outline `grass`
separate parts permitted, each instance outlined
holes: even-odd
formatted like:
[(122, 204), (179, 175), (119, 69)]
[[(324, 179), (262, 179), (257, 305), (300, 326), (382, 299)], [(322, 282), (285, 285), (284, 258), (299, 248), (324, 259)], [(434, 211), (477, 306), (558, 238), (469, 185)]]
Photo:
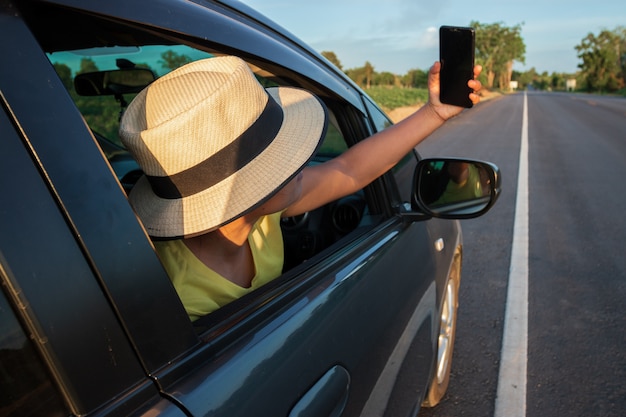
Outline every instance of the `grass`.
[[(427, 89), (393, 87), (387, 86), (375, 86), (364, 90), (383, 110), (387, 112), (400, 107), (419, 105), (426, 103), (428, 97), (428, 93)], [(491, 95), (487, 90), (483, 88), (483, 100), (491, 96), (505, 94), (496, 90), (491, 90)], [(626, 87), (612, 94), (626, 97)]]
[(382, 86), (375, 86), (364, 90), (383, 110), (388, 111), (395, 109), (396, 108), (426, 103), (428, 97), (428, 93), (427, 89), (406, 88)]

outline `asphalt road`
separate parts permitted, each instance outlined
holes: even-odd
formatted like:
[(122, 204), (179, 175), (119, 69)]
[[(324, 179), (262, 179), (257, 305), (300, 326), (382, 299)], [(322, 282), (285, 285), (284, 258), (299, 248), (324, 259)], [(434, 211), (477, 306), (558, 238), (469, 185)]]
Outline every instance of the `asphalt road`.
[[(501, 168), (504, 190), (496, 206), (483, 217), (462, 222), (465, 247), (457, 335), (451, 380), (447, 395), (438, 407), (420, 412), (420, 416), (495, 416), (510, 266), (512, 262), (524, 262), (527, 268), (527, 322), (525, 358), (520, 358), (526, 367), (524, 389), (515, 385), (516, 392), (522, 392), (522, 406), (507, 412), (507, 416), (621, 417), (626, 415), (626, 239), (626, 99), (574, 94), (530, 92), (526, 94), (528, 145), (527, 195), (528, 207), (527, 225), (528, 243), (527, 260), (512, 254), (525, 94), (520, 93), (487, 101), (453, 119), (418, 148), (423, 156), (463, 156), (492, 161)], [(512, 381), (500, 381), (505, 387)]]

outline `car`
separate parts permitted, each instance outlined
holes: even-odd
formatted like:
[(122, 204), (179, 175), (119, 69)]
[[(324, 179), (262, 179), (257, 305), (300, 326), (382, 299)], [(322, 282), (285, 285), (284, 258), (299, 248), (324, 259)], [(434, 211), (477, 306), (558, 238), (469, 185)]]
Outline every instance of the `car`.
[[(142, 171), (120, 142), (117, 131), (121, 114), (137, 91), (184, 62), (232, 54), (246, 62), (264, 86), (296, 86), (313, 92), (327, 105), (330, 123), (323, 144), (311, 163), (321, 163), (393, 123), (360, 88), (322, 56), (260, 14), (237, 1), (31, 0), (4, 0), (0, 9), (0, 145), (0, 282), (0, 415), (32, 415), (301, 416), (416, 415), (422, 405), (434, 406), (443, 398), (450, 376), (463, 252), (460, 220), (482, 215), (494, 205), (500, 192), (500, 171), (490, 162), (446, 158), (422, 159), (416, 150), (363, 190), (310, 212), (282, 220), (286, 260), (283, 274), (267, 285), (193, 322), (189, 319), (141, 223), (126, 198)], [(480, 196), (442, 200), (450, 166), (467, 166), (481, 172)]]

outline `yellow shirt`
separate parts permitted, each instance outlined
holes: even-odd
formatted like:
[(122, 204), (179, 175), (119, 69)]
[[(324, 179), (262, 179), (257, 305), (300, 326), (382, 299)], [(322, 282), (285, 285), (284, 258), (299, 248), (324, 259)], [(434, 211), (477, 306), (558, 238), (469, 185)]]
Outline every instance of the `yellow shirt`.
[(206, 266), (189, 250), (182, 240), (160, 241), (154, 243), (163, 264), (191, 320), (195, 320), (229, 303), (258, 288), (279, 276), (282, 272), (284, 258), (282, 234), (280, 228), (280, 219), (281, 213), (275, 213), (270, 215), (261, 217), (254, 226), (248, 238), (254, 262), (256, 273), (249, 288), (244, 288), (228, 280)]
[(468, 178), (463, 183), (459, 184), (451, 180), (448, 183), (443, 193), (434, 204), (439, 204), (456, 203), (471, 200), (483, 196), (482, 186), (478, 169), (471, 163), (468, 168), (469, 172)]

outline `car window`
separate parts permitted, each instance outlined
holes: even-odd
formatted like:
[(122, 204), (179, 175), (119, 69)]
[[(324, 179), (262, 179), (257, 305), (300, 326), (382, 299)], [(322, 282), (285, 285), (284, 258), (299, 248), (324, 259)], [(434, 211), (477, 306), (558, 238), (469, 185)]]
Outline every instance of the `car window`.
[(318, 158), (322, 156), (329, 158), (334, 157), (342, 153), (348, 148), (344, 137), (337, 124), (336, 118), (332, 112), (329, 112), (329, 122), (326, 134), (317, 154)]
[(159, 77), (189, 62), (214, 56), (212, 54), (191, 48), (185, 45), (147, 45), (139, 47), (118, 46), (112, 47), (101, 47), (69, 51), (60, 51), (49, 53), (48, 57), (55, 69), (90, 128), (103, 139), (103, 149), (108, 157), (122, 151), (123, 147), (118, 135), (119, 122), (124, 106), (132, 100), (136, 94), (83, 96), (77, 93), (74, 80), (76, 75), (92, 72), (118, 70), (131, 67), (147, 68), (153, 71), (155, 76)]
[[(120, 180), (139, 168), (129, 160), (129, 156), (120, 140), (118, 133), (121, 116), (126, 106), (130, 103), (137, 93), (114, 95), (95, 95), (87, 96), (79, 94), (75, 85), (75, 77), (80, 74), (119, 70), (125, 68), (143, 68), (150, 69), (156, 77), (160, 77), (173, 70), (189, 62), (216, 56), (215, 54), (198, 50), (185, 45), (148, 45), (139, 47), (102, 47), (72, 51), (56, 51), (47, 55), (80, 112), (96, 137), (103, 151), (113, 166)], [(334, 117), (331, 112), (330, 121), (325, 138), (318, 152), (320, 158), (337, 156), (348, 148)], [(251, 65), (259, 82), (266, 87), (281, 85), (273, 74)], [(134, 177), (127, 177), (128, 181), (136, 180), (138, 176), (136, 172)]]
[(384, 130), (393, 124), (389, 118), (368, 98), (364, 96), (364, 101), (368, 112), (370, 116), (370, 119), (373, 129), (377, 132)]
[[(414, 152), (410, 152), (393, 167), (392, 171), (398, 188), (400, 201), (405, 202), (411, 201), (413, 171), (414, 171), (417, 161), (417, 154)], [(393, 124), (389, 118), (372, 102), (365, 96), (364, 101), (369, 114), (373, 127), (377, 132), (385, 129)]]
[(22, 328), (2, 291), (0, 291), (0, 415), (5, 416), (11, 415), (28, 416), (40, 415), (57, 416), (64, 416), (69, 414), (53, 382), (47, 373), (43, 364), (35, 350), (33, 344)]
[[(122, 70), (126, 68), (139, 68), (151, 70), (157, 78), (189, 62), (222, 55), (218, 51), (204, 52), (185, 45), (163, 44), (132, 47), (115, 47), (84, 49), (77, 51), (58, 51), (48, 54), (49, 59), (93, 133), (123, 187), (129, 192), (142, 173), (138, 165), (124, 148), (118, 136), (118, 131), (121, 114), (137, 93), (85, 96), (76, 78), (91, 73)], [(285, 271), (289, 270), (332, 246), (354, 231), (363, 227), (372, 227), (375, 222), (370, 215), (365, 193), (361, 191), (346, 198), (340, 199), (312, 212), (281, 220), (285, 250)], [(346, 124), (340, 122), (334, 108), (339, 105), (335, 101), (328, 108), (329, 123), (321, 145), (311, 164), (321, 163), (344, 152), (348, 147), (342, 129)], [(249, 66), (261, 84), (266, 87), (290, 85), (289, 77), (280, 76), (249, 61)]]

